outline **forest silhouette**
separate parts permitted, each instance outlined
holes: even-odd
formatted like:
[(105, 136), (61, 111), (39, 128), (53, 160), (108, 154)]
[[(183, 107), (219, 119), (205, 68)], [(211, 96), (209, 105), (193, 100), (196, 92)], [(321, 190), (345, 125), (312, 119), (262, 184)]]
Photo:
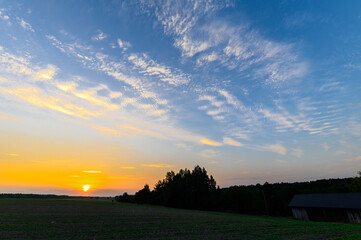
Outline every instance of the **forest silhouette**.
[(134, 195), (130, 195), (126, 192), (114, 198), (120, 202), (128, 202), (142, 204), (152, 204), (180, 208), (204, 210), (222, 211), (251, 214), (271, 215), (278, 216), (288, 216), (292, 215), (288, 205), (295, 194), (320, 193), (338, 193), (361, 192), (361, 174), (359, 171), (359, 176), (354, 178), (334, 179), (325, 179), (308, 182), (284, 183), (276, 183), (272, 184), (268, 183), (245, 186), (233, 186), (225, 188), (216, 187), (216, 182), (212, 175), (209, 177), (207, 171), (199, 166), (197, 166), (191, 171), (187, 169), (182, 169), (177, 173), (172, 172), (167, 172), (165, 178), (157, 182), (152, 191), (147, 184)]

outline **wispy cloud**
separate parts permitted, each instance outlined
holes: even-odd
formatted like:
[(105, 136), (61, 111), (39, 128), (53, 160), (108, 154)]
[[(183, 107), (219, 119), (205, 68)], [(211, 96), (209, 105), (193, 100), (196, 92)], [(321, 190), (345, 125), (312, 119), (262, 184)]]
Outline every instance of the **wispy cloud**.
[(227, 128), (226, 134), (229, 136), (231, 136), (237, 139), (240, 139), (249, 141), (250, 139), (250, 131), (245, 129), (241, 127), (232, 127), (228, 129)]
[(218, 162), (216, 161), (210, 161), (207, 163), (212, 164), (218, 164)]
[(63, 113), (69, 115), (85, 119), (89, 119), (92, 117), (98, 116), (100, 113), (89, 110), (83, 107), (72, 104), (67, 102), (63, 99), (59, 99), (54, 97), (45, 95), (40, 89), (32, 88), (22, 88), (6, 89), (2, 88), (1, 91), (15, 96), (24, 101), (42, 108), (49, 109)]
[(200, 101), (209, 101), (211, 105), (216, 107), (220, 107), (225, 104), (224, 103), (223, 101), (218, 101), (215, 96), (205, 95), (200, 95), (199, 98)]
[(23, 29), (28, 30), (32, 32), (36, 32), (35, 31), (31, 25), (23, 19), (21, 18), (17, 18), (19, 24)]
[[(171, 98), (166, 99), (161, 96), (169, 86), (174, 87), (184, 86), (188, 90), (188, 84), (192, 82), (192, 76), (178, 69), (158, 62), (145, 54), (125, 52), (123, 58), (114, 58), (78, 41), (67, 44), (48, 34), (49, 41), (61, 51), (81, 62), (85, 67), (107, 75), (125, 84), (121, 85), (122, 91), (103, 88), (107, 93), (98, 94), (97, 90), (91, 89), (74, 82), (55, 81), (57, 89), (65, 93), (64, 95), (54, 90), (43, 91), (37, 88), (18, 88), (2, 89), (2, 91), (17, 97), (36, 106), (57, 111), (72, 116), (88, 120), (100, 117), (107, 111), (115, 111), (114, 116), (120, 116), (129, 109), (135, 108), (142, 110), (145, 115), (159, 119), (166, 124), (171, 122), (162, 121), (169, 118), (177, 109), (169, 104)], [(107, 135), (132, 137), (138, 135), (149, 136), (157, 138), (178, 139), (213, 146), (231, 145), (236, 146), (243, 146), (238, 139), (250, 140), (250, 129), (257, 129), (256, 125), (264, 118), (277, 124), (276, 131), (281, 132), (290, 130), (295, 131), (303, 130), (315, 134), (336, 128), (331, 124), (317, 125), (313, 124), (312, 119), (304, 115), (305, 110), (298, 114), (292, 114), (284, 109), (277, 110), (255, 107), (246, 107), (241, 99), (241, 91), (234, 91), (223, 86), (214, 86), (202, 89), (201, 83), (195, 92), (202, 106), (198, 107), (215, 120), (223, 123), (221, 131), (226, 131), (226, 136), (222, 142), (213, 141), (199, 134), (195, 134), (190, 131), (182, 131), (175, 126), (166, 130), (155, 127), (146, 127), (129, 122), (125, 124), (104, 124), (104, 126), (93, 124), (89, 126), (101, 133)], [(29, 59), (6, 53), (2, 55), (11, 63), (3, 67), (17, 74), (29, 75), (36, 80), (52, 80), (60, 70), (51, 64), (41, 68), (32, 66)], [(226, 47), (231, 45), (223, 37), (216, 34), (212, 40), (213, 47), (209, 50), (204, 50), (203, 56), (208, 56), (208, 62), (218, 61), (225, 65), (225, 56), (238, 64), (247, 60), (236, 59), (241, 56)], [(254, 64), (290, 53), (292, 46), (269, 43), (262, 59), (262, 54), (248, 57), (252, 59), (256, 59)], [(226, 32), (238, 30), (226, 23), (222, 23), (203, 30), (212, 34), (216, 28)], [(273, 150), (283, 154), (286, 150), (273, 148)], [(123, 47), (131, 47), (119, 39)], [(264, 40), (260, 35), (255, 34), (256, 39)], [(174, 120), (170, 125), (176, 125)]]
[(283, 155), (285, 155), (287, 151), (287, 149), (283, 146), (279, 144), (273, 144), (269, 145), (265, 145), (260, 147), (261, 150), (269, 151), (277, 153)]
[(95, 130), (103, 135), (108, 136), (112, 136), (127, 137), (131, 137), (131, 135), (130, 134), (125, 132), (118, 129), (111, 128), (109, 127), (103, 126), (96, 124), (82, 123), (78, 123), (78, 124), (87, 126)]
[(202, 65), (213, 62), (219, 59), (219, 57), (217, 53), (213, 52), (209, 54), (204, 54), (197, 59), (197, 65)]
[(135, 126), (128, 124), (124, 124), (126, 125), (117, 125), (118, 128), (129, 132), (135, 132), (136, 134), (145, 135), (146, 135), (159, 138), (164, 138), (164, 136), (156, 132), (144, 129), (139, 128)]
[(19, 75), (19, 74), (24, 75), (29, 75), (33, 73), (33, 71), (30, 67), (30, 62), (28, 57), (22, 57), (12, 54), (7, 51), (1, 46), (0, 47), (0, 68), (1, 72), (9, 73)]
[(227, 103), (233, 106), (238, 109), (242, 109), (243, 111), (244, 107), (237, 98), (225, 90), (221, 89), (223, 90), (218, 90), (219, 93), (226, 99)]
[(5, 11), (5, 9), (1, 9), (0, 12), (0, 19), (4, 20), (5, 21), (9, 21), (10, 18)]
[(145, 53), (141, 56), (135, 54), (131, 54), (128, 58), (129, 61), (134, 64), (134, 66), (138, 67), (145, 76), (154, 76), (158, 77), (161, 81), (166, 82), (170, 84), (172, 84), (176, 86), (188, 83), (190, 80), (190, 75), (183, 73), (181, 70), (177, 69), (171, 69), (170, 67), (157, 63), (153, 60), (149, 58)]
[(97, 33), (97, 35), (92, 37), (91, 39), (95, 41), (100, 41), (108, 37), (107, 36), (107, 35), (100, 31), (98, 35)]
[[(211, 47), (210, 43), (202, 41), (194, 40), (193, 40), (189, 37), (185, 35), (181, 38), (178, 38), (175, 43), (175, 46), (181, 49), (182, 51), (183, 56), (190, 57), (192, 57), (198, 53), (200, 53), (206, 50)], [(205, 59), (202, 56), (201, 59), (197, 61), (200, 62)]]
[(222, 144), (222, 143), (215, 141), (205, 138), (203, 138), (199, 141), (203, 144), (213, 146), (221, 146)]
[(282, 114), (278, 113), (272, 113), (270, 110), (266, 109), (262, 109), (258, 111), (264, 115), (264, 116), (270, 120), (275, 122), (282, 127), (280, 130), (290, 128), (295, 128), (298, 122), (297, 118), (295, 118), (289, 117), (287, 113)]
[(63, 91), (72, 93), (75, 96), (81, 99), (83, 99), (90, 102), (95, 104), (106, 108), (109, 110), (114, 110), (119, 109), (119, 106), (108, 102), (106, 98), (102, 98), (98, 96), (96, 96), (96, 94), (94, 90), (82, 91), (78, 91), (76, 90), (77, 84), (73, 82), (69, 82), (65, 83), (61, 83), (57, 84), (57, 87)]
[[(81, 49), (88, 49), (91, 47), (80, 47), (75, 44), (70, 44), (62, 43), (53, 36), (47, 36), (53, 45), (70, 56), (76, 57), (86, 66), (106, 74), (133, 87), (138, 92), (141, 94), (142, 98), (147, 98), (147, 104), (142, 104), (142, 99), (138, 98), (125, 98), (122, 92), (124, 101), (121, 106), (129, 104), (139, 109), (143, 110), (150, 116), (158, 116), (164, 119), (164, 115), (169, 111), (167, 108), (168, 101), (160, 98), (152, 91), (154, 85), (151, 81), (155, 77), (162, 81), (176, 86), (184, 84), (190, 81), (190, 77), (179, 70), (157, 63), (145, 54), (125, 54), (125, 61), (121, 60), (117, 63), (107, 55), (98, 53), (94, 55), (90, 51)], [(161, 138), (165, 136), (170, 136), (184, 140), (196, 142), (214, 146), (223, 144), (210, 140), (208, 141), (198, 136), (191, 136), (194, 134), (184, 134), (177, 130), (172, 130), (159, 134), (159, 131), (152, 131), (150, 130), (144, 131), (133, 125), (129, 124), (127, 128), (118, 126), (117, 131), (106, 129), (108, 134), (116, 135), (120, 135), (118, 130), (132, 132)], [(135, 68), (141, 73), (149, 78), (140, 79), (139, 77), (133, 77), (131, 70)], [(224, 97), (225, 101), (235, 105), (239, 103), (228, 95), (219, 95)], [(218, 118), (223, 117), (215, 112), (214, 118)], [(149, 99), (154, 100), (154, 103), (149, 102)], [(133, 64), (133, 67), (129, 68), (129, 64)], [(208, 114), (213, 114), (212, 109)], [(126, 101), (128, 99), (133, 101)]]
[(51, 80), (56, 73), (57, 69), (58, 68), (53, 65), (48, 64), (47, 68), (46, 68), (36, 72), (35, 75), (35, 80)]
[[(134, 137), (138, 135), (147, 136), (175, 141), (179, 140), (189, 142), (193, 144), (203, 144), (213, 146), (220, 146), (223, 144), (200, 136), (171, 126), (157, 125), (156, 123), (144, 122), (140, 120), (132, 119), (124, 119), (122, 120), (130, 123), (126, 124), (117, 124), (113, 127), (108, 127), (90, 123), (79, 123), (79, 124), (90, 127), (102, 134), (108, 136), (128, 137), (130, 138)], [(189, 145), (183, 143), (181, 144), (176, 144), (177, 147), (183, 148), (188, 150), (190, 149)], [(136, 126), (133, 124), (137, 124)]]
[(17, 157), (21, 155), (14, 153), (10, 153), (6, 155), (14, 157)]
[(206, 95), (200, 95), (198, 99), (200, 100), (198, 101), (209, 101), (209, 104), (200, 106), (198, 109), (203, 110), (204, 110), (206, 114), (212, 116), (213, 119), (218, 120), (222, 120), (226, 117), (223, 115), (227, 112), (227, 108), (224, 105), (225, 103), (226, 102), (217, 100), (216, 96)]
[(155, 168), (170, 168), (175, 167), (175, 165), (163, 164), (141, 164), (141, 166)]
[(186, 144), (182, 143), (179, 143), (175, 145), (177, 146), (175, 147), (180, 148), (186, 150), (190, 150), (190, 146)]
[(272, 84), (287, 81), (304, 76), (307, 72), (307, 64), (299, 60), (291, 44), (272, 41), (265, 38), (247, 23), (240, 26), (236, 26), (231, 23), (224, 21), (216, 21), (204, 23), (200, 23), (199, 19), (206, 15), (210, 15), (220, 9), (230, 6), (229, 2), (225, 1), (220, 3), (199, 1), (175, 4), (167, 2), (156, 2), (148, 3), (148, 7), (154, 10), (159, 22), (163, 25), (165, 33), (174, 36), (174, 46), (180, 49), (184, 57), (193, 58), (198, 54), (202, 53), (196, 60), (197, 64), (201, 65), (206, 62), (212, 62), (217, 61), (228, 68), (232, 69), (236, 69), (243, 73), (246, 69), (252, 71), (254, 76), (265, 79), (267, 84)]
[(206, 158), (214, 158), (217, 154), (218, 152), (215, 151), (210, 149), (206, 149), (208, 150), (203, 150), (200, 154), (201, 157)]
[(23, 120), (15, 116), (3, 113), (0, 113), (0, 119), (11, 121), (20, 122)]
[(172, 2), (168, 0), (161, 0), (157, 1), (145, 2), (144, 5), (155, 10), (155, 13), (158, 19), (162, 24), (166, 33), (171, 35), (182, 36), (186, 35), (194, 26), (197, 23), (198, 19), (209, 13), (213, 12), (219, 9), (226, 7), (230, 4), (229, 1), (215, 2), (201, 0), (197, 1), (177, 2)]
[(123, 41), (119, 38), (117, 39), (117, 43), (119, 47), (120, 48), (124, 50), (126, 50), (132, 46), (129, 42)]
[(160, 133), (146, 129), (134, 126), (135, 125), (127, 124), (118, 124), (114, 127), (108, 127), (96, 124), (90, 123), (79, 123), (79, 124), (90, 127), (102, 134), (108, 136), (126, 137), (131, 138), (141, 135), (142, 136), (148, 136), (162, 139), (166, 137)]
[(355, 156), (357, 157), (345, 159), (345, 161), (350, 162), (354, 162), (361, 161), (361, 155), (359, 156)]
[[(197, 109), (204, 110), (206, 114), (212, 116), (213, 119), (219, 121), (227, 120), (226, 118), (230, 116), (238, 116), (242, 115), (243, 120), (246, 120), (249, 116), (249, 110), (233, 95), (228, 91), (224, 89), (216, 88), (212, 88), (203, 90), (207, 94), (202, 94), (197, 98), (203, 104)], [(203, 102), (206, 101), (206, 104)]]
[[(142, 104), (142, 99), (132, 98), (132, 102), (127, 102), (124, 96), (124, 104), (129, 104), (145, 111), (150, 116), (161, 117), (165, 119), (169, 118), (166, 114), (170, 111), (167, 105), (169, 100), (161, 99), (153, 90), (156, 82), (152, 81), (158, 79), (176, 86), (185, 84), (189, 81), (190, 77), (181, 72), (176, 69), (157, 63), (145, 54), (126, 54), (124, 59), (117, 62), (113, 60), (107, 55), (98, 53), (94, 54), (90, 53), (95, 51), (88, 51), (89, 47), (79, 46), (75, 44), (69, 44), (63, 43), (52, 36), (47, 36), (56, 47), (68, 54), (77, 58), (86, 66), (106, 74), (133, 87), (140, 94), (141, 98), (154, 100), (154, 104), (148, 101), (147, 104)], [(216, 121), (229, 121), (228, 118), (234, 120), (235, 116), (238, 122), (242, 122), (250, 128), (253, 125), (257, 124), (257, 117), (255, 113), (244, 105), (237, 97), (224, 88), (210, 88), (208, 93), (200, 95), (199, 101), (208, 101), (210, 105), (202, 105), (203, 110)], [(136, 69), (138, 74), (141, 73), (145, 78), (140, 78), (133, 73), (128, 69)], [(242, 134), (235, 137), (240, 138), (249, 139), (249, 135)], [(211, 145), (216, 143), (205, 143), (201, 141), (201, 143)], [(298, 126), (292, 124), (291, 127), (295, 126), (301, 128), (302, 125)], [(134, 66), (129, 68), (129, 63)], [(222, 145), (221, 142), (216, 144)], [(210, 90), (213, 94), (209, 94)], [(271, 114), (267, 117), (271, 118)], [(146, 108), (143, 106), (150, 106)], [(244, 132), (248, 131), (246, 128)]]
[(324, 91), (327, 92), (331, 91), (338, 90), (342, 89), (341, 82), (339, 81), (332, 81), (328, 82), (324, 84), (320, 87), (320, 91)]
[(233, 146), (239, 146), (237, 147), (242, 146), (243, 146), (243, 144), (239, 142), (234, 140), (234, 139), (228, 137), (224, 137), (223, 142), (225, 144)]
[[(275, 102), (276, 108), (272, 110), (264, 108), (259, 109), (258, 112), (265, 118), (271, 122), (274, 122), (276, 125), (276, 132), (283, 132), (292, 131), (294, 132), (305, 131), (312, 135), (315, 134), (321, 135), (330, 134), (336, 133), (337, 129), (337, 124), (343, 117), (341, 113), (343, 109), (336, 109), (339, 107), (330, 105), (326, 102), (311, 103), (304, 99), (296, 100), (293, 104), (293, 109), (287, 109), (279, 102)], [(287, 105), (291, 105), (289, 101)]]
[(163, 25), (164, 32), (175, 37), (174, 45), (181, 49), (183, 56), (191, 57), (200, 52), (202, 52), (210, 47), (209, 42), (203, 41), (193, 40), (191, 33), (200, 18), (217, 10), (228, 6), (230, 2), (226, 1), (221, 2), (197, 1), (178, 2), (160, 1), (155, 1), (153, 2), (149, 2), (145, 4), (148, 8), (154, 9), (156, 17), (157, 17), (159, 22)]
[(102, 171), (96, 170), (85, 170), (81, 172), (86, 173), (93, 173), (97, 174), (102, 173)]
[(0, 46), (0, 71), (3, 73), (16, 74), (14, 75), (32, 76), (27, 80), (34, 81), (40, 81), (51, 80), (55, 76), (59, 69), (54, 65), (48, 64), (44, 67), (36, 66), (38, 65), (31, 64), (29, 56), (24, 57), (13, 54), (8, 51)]
[[(92, 48), (89, 46), (84, 46), (77, 43), (63, 43), (53, 36), (49, 35), (47, 37), (53, 45), (63, 52), (70, 56), (74, 57), (80, 61), (83, 65), (91, 69), (104, 73), (109, 76), (132, 87), (135, 92), (139, 94), (142, 99), (149, 99), (153, 101), (158, 106), (164, 106), (166, 102), (165, 100), (160, 98), (152, 89), (154, 89), (154, 83), (148, 78), (141, 78), (137, 74), (132, 72), (132, 67), (129, 66), (128, 57), (125, 61), (118, 58), (118, 62), (108, 55), (98, 52), (90, 51), (88, 50)], [(132, 94), (134, 95), (134, 91)]]

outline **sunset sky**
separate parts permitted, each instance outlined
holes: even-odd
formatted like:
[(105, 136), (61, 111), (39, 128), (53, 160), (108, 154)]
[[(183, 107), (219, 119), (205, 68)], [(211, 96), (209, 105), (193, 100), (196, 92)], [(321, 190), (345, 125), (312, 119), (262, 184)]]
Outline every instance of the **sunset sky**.
[(148, 183), (151, 187), (168, 172), (201, 165), (213, 176), (221, 187), (269, 182), (288, 182), (356, 176), (361, 166), (361, 1), (169, 1), (12, 1), (0, 0), (0, 192), (42, 193), (113, 196), (124, 192), (133, 193)]

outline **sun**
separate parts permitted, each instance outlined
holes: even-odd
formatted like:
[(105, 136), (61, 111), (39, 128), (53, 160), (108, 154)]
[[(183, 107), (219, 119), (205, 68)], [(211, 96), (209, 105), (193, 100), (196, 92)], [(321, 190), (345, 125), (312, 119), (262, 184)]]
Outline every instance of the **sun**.
[(90, 189), (91, 185), (83, 185), (83, 187), (82, 188), (84, 192), (86, 192)]

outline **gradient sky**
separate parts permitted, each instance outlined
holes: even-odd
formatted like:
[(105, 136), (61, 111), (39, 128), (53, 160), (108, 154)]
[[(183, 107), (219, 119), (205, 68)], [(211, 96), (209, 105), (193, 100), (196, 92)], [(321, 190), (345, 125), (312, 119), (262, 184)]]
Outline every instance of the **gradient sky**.
[(361, 165), (361, 1), (353, 1), (178, 1), (2, 1), (0, 6), (0, 192), (23, 192), (69, 194), (81, 194), (84, 185), (91, 185), (87, 195), (114, 195), (127, 191), (132, 194), (146, 183), (152, 186), (169, 171), (204, 166), (221, 187), (233, 185), (309, 180), (355, 176)]

